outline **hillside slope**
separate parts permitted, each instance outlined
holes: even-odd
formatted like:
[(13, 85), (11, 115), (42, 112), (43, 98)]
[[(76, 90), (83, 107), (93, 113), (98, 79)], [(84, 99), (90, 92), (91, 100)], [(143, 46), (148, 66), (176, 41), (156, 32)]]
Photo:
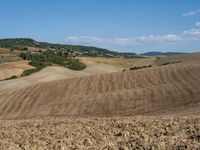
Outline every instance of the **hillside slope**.
[(0, 80), (5, 80), (3, 79), (9, 78), (13, 76), (20, 76), (24, 70), (33, 68), (32, 66), (28, 65), (28, 62), (23, 60), (19, 61), (15, 61), (11, 62), (0, 63)]
[(200, 53), (192, 53), (190, 54), (183, 54), (171, 56), (165, 57), (160, 57), (160, 58), (155, 60), (155, 64), (158, 65), (160, 65), (171, 62), (187, 62), (191, 61), (200, 60)]
[[(48, 82), (58, 80), (65, 79), (69, 79), (84, 76), (89, 75), (106, 73), (117, 72), (122, 71), (123, 68), (113, 66), (113, 65), (106, 64), (93, 62), (89, 61), (84, 61), (85, 64), (87, 64), (87, 68), (81, 71), (77, 71), (69, 69), (68, 68), (57, 65), (51, 66), (46, 67), (40, 71), (32, 74), (28, 76), (18, 78), (13, 80), (9, 80), (1, 81), (0, 84), (0, 90), (17, 89), (29, 86), (35, 84)], [(5, 63), (1, 64), (0, 63), (0, 67), (5, 68), (1, 70), (0, 71), (0, 78), (2, 77), (6, 77), (3, 75), (11, 75), (13, 72), (16, 73), (17, 66), (20, 67), (20, 63), (18, 60), (17, 62), (13, 62), (11, 63), (16, 65), (16, 66), (12, 65), (5, 65)], [(21, 67), (22, 69), (22, 64)]]
[(140, 55), (143, 56), (169, 56), (182, 54), (186, 54), (187, 53), (179, 52), (161, 52), (154, 51), (150, 52), (147, 52)]
[(200, 61), (196, 61), (192, 62), (180, 63), (177, 64), (151, 68), (135, 71), (85, 76), (77, 78), (60, 80), (33, 85), (25, 88), (5, 90), (0, 90), (0, 119), (15, 119), (35, 117), (41, 117), (48, 116), (52, 117), (59, 116), (78, 116), (82, 117), (91, 116), (123, 116), (144, 115), (157, 114), (155, 115), (170, 113), (199, 113), (200, 101)]
[(9, 48), (14, 50), (15, 49), (23, 51), (29, 49), (31, 52), (34, 48), (37, 51), (43, 49), (47, 49), (63, 51), (72, 51), (80, 53), (86, 55), (93, 56), (97, 57), (96, 56), (117, 57), (127, 57), (129, 58), (134, 57), (132, 58), (139, 57), (134, 53), (127, 53), (112, 51), (108, 50), (104, 48), (100, 48), (89, 46), (74, 45), (58, 44), (43, 42), (39, 42), (29, 38), (12, 38), (8, 39), (0, 39), (0, 48)]

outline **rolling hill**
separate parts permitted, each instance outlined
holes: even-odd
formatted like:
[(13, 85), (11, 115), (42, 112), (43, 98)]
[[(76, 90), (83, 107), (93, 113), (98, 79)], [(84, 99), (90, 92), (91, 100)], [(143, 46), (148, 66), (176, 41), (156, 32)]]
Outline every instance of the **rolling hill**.
[(140, 55), (143, 56), (166, 56), (177, 55), (182, 54), (186, 54), (188, 53), (178, 52), (164, 52), (150, 51), (152, 52), (147, 52)]
[(65, 51), (72, 51), (80, 53), (81, 55), (88, 56), (97, 57), (95, 56), (110, 57), (125, 57), (130, 58), (141, 57), (139, 56), (138, 56), (134, 53), (128, 53), (116, 52), (101, 48), (93, 47), (89, 46), (71, 45), (59, 44), (55, 44), (44, 42), (39, 42), (29, 38), (15, 38), (11, 39), (0, 39), (0, 47), (5, 48), (15, 49), (23, 51), (30, 49), (37, 48), (38, 50), (43, 49), (47, 49)]
[[(87, 64), (87, 68), (80, 71), (76, 71), (56, 65), (47, 67), (38, 72), (34, 73), (29, 76), (11, 80), (0, 81), (0, 149), (13, 149), (17, 150), (26, 149), (136, 149), (140, 148), (145, 149), (199, 149), (200, 109), (200, 55), (196, 54), (179, 55), (167, 57), (161, 57), (158, 59), (155, 57), (131, 59), (94, 57), (81, 57), (81, 61)], [(138, 66), (144, 66), (146, 65), (152, 65), (152, 67), (130, 71), (122, 71), (123, 67)], [(13, 65), (7, 64), (7, 68), (15, 70), (14, 68), (19, 67), (19, 60)], [(168, 62), (181, 61), (178, 63), (170, 63)], [(4, 68), (6, 63), (1, 63)], [(9, 74), (9, 71), (2, 72)], [(168, 65), (160, 65), (166, 63)]]
[(0, 91), (0, 119), (22, 119), (34, 117), (54, 117), (59, 116), (78, 117), (119, 116), (150, 115), (158, 115), (172, 113), (172, 114), (181, 113), (199, 113), (200, 99), (199, 95), (200, 89), (200, 65), (199, 61), (195, 61), (191, 62), (187, 62), (164, 66), (138, 70), (139, 71), (132, 71), (86, 76), (71, 79), (67, 79), (41, 83), (18, 89), (10, 89)]

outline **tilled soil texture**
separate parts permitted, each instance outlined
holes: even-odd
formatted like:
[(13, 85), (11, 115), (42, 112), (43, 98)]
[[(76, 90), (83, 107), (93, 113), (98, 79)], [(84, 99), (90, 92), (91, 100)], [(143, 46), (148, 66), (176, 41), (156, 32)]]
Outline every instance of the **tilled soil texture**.
[(71, 119), (73, 118), (47, 119), (20, 120), (0, 121), (0, 149), (12, 150), (10, 149), (18, 150), (41, 149), (49, 150), (53, 149), (58, 150), (64, 150), (87, 149), (94, 150), (98, 149), (107, 150), (114, 150), (118, 149), (122, 150), (137, 149), (178, 149), (182, 150), (187, 149), (189, 150), (194, 149), (200, 149), (200, 118), (198, 117), (160, 117), (142, 117), (139, 116), (135, 117), (111, 118), (83, 118)]
[(0, 110), (0, 119), (24, 119), (34, 117), (55, 117), (59, 116), (78, 117), (108, 117), (123, 116), (146, 115), (181, 114), (200, 114), (200, 64), (198, 60), (193, 62), (188, 62), (169, 65), (165, 66), (155, 67), (133, 71), (122, 72), (85, 76), (42, 83), (20, 88), (19, 87), (6, 89), (7, 85), (0, 83)]

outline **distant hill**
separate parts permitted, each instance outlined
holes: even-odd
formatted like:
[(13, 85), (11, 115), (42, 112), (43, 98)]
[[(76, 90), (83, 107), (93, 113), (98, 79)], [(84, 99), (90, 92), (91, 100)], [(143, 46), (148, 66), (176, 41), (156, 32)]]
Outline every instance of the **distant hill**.
[(153, 52), (149, 52), (141, 54), (141, 56), (157, 56), (164, 55), (168, 56), (181, 54), (185, 54), (187, 53), (179, 52), (161, 52), (151, 51)]
[(123, 57), (128, 58), (137, 57), (141, 57), (139, 56), (138, 56), (134, 53), (124, 53), (112, 51), (102, 48), (93, 47), (89, 46), (73, 45), (60, 44), (56, 44), (44, 42), (39, 42), (29, 38), (14, 38), (10, 39), (0, 39), (0, 47), (13, 49), (24, 50), (25, 47), (33, 47), (43, 49), (53, 49), (58, 50), (79, 52), (80, 54), (84, 56), (99, 57), (99, 56), (106, 57)]

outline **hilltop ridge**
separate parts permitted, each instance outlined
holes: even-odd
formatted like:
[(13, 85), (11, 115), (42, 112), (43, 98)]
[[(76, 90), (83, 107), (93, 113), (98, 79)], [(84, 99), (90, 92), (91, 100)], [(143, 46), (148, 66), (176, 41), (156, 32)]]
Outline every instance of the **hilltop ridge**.
[(62, 44), (56, 44), (44, 42), (39, 42), (33, 39), (29, 38), (12, 38), (10, 39), (0, 39), (0, 47), (5, 48), (15, 49), (22, 50), (27, 47), (32, 47), (40, 49), (46, 49), (57, 50), (72, 51), (77, 52), (84, 56), (88, 56), (95, 57), (99, 56), (108, 57), (123, 57), (127, 58), (136, 57), (140, 57), (135, 54), (137, 53), (132, 53), (118, 52), (112, 51), (107, 49), (94, 47), (90, 46), (72, 45)]

